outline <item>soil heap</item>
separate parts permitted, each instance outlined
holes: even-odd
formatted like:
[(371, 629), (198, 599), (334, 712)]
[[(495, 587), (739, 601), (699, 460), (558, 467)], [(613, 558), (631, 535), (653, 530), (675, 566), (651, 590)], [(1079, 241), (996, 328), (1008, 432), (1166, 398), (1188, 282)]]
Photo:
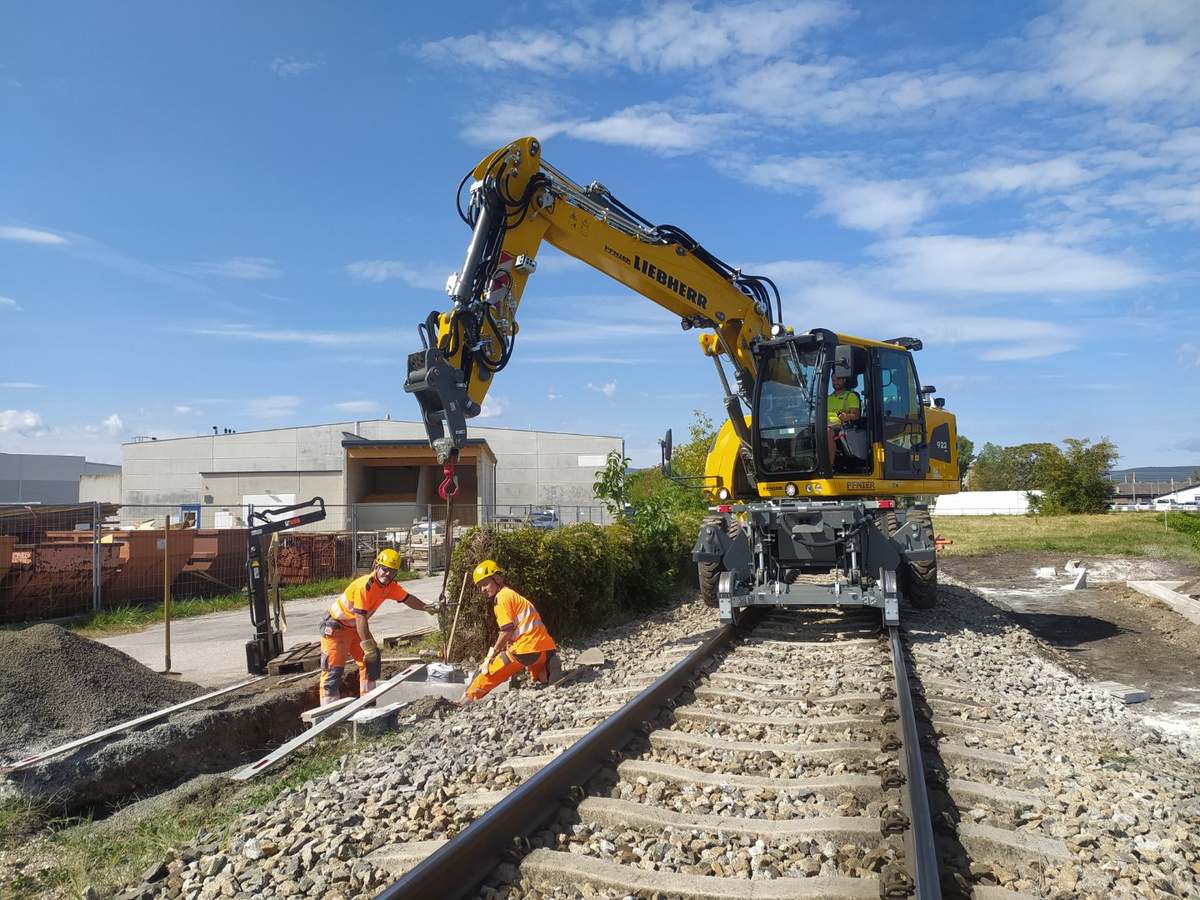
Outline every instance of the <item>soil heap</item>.
[(6, 664), (0, 668), (0, 693), (5, 711), (5, 728), (0, 730), (0, 762), (9, 764), (43, 751), (204, 694), (206, 689), (194, 683), (174, 680), (158, 674), (118, 650), (74, 634), (56, 625), (43, 623), (6, 635)]

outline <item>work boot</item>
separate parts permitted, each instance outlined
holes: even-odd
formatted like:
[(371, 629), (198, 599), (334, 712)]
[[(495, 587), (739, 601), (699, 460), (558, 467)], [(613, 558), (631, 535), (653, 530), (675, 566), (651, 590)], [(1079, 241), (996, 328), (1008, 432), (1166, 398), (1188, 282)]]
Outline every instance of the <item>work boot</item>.
[(554, 684), (563, 677), (563, 670), (561, 660), (556, 651), (548, 660), (546, 668), (548, 679), (548, 684)]

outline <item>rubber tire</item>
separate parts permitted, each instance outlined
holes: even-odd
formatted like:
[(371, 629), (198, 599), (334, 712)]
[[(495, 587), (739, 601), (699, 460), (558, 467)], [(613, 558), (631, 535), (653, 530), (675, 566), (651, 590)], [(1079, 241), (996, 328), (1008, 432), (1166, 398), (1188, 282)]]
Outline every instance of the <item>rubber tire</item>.
[[(932, 560), (904, 563), (901, 570), (902, 584), (902, 592), (908, 603), (915, 609), (925, 610), (934, 608), (937, 603), (937, 561), (935, 556)], [(927, 509), (909, 509), (906, 520), (917, 522), (925, 533), (927, 541), (933, 543), (933, 531), (931, 517)]]
[[(698, 563), (699, 589), (700, 600), (703, 605), (710, 608), (715, 608), (719, 606), (718, 590), (720, 577), (725, 570), (724, 564), (720, 562), (714, 563)], [(721, 525), (724, 521), (724, 516), (707, 516), (702, 523), (702, 527), (706, 525)]]

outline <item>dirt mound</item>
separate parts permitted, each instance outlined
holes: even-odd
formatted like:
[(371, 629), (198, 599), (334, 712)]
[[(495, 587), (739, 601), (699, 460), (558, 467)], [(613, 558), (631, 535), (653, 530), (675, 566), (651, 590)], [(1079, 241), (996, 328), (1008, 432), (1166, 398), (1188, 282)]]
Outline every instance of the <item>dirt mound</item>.
[(5, 727), (0, 730), (0, 761), (9, 763), (206, 693), (205, 687), (161, 676), (121, 652), (51, 624), (40, 624), (5, 635), (5, 665), (0, 667), (0, 696), (5, 698)]
[(1183, 594), (1188, 597), (1200, 599), (1200, 579), (1193, 579), (1180, 587), (1178, 592)]

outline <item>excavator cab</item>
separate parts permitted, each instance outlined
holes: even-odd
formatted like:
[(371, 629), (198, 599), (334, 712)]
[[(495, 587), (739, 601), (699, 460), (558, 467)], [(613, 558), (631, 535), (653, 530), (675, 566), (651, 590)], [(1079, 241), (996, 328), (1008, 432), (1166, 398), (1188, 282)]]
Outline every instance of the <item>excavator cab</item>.
[[(810, 480), (838, 475), (864, 475), (871, 472), (871, 444), (878, 427), (873, 427), (866, 398), (875, 387), (869, 368), (870, 355), (866, 348), (840, 342), (834, 333), (821, 329), (801, 335), (790, 335), (760, 344), (759, 374), (754, 397), (753, 432), (754, 456), (760, 479)], [(834, 377), (846, 378), (846, 387), (853, 397), (852, 407), (861, 410), (858, 420), (835, 426), (829, 407)]]

